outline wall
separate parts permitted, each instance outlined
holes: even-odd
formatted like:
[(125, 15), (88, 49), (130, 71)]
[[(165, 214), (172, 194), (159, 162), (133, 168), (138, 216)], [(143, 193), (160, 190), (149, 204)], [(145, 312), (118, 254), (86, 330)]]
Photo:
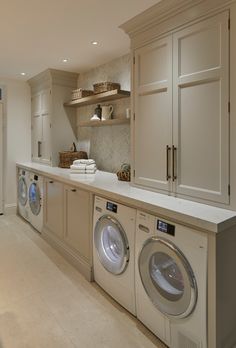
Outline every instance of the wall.
[[(123, 125), (115, 126), (93, 127), (89, 128), (85, 127), (78, 127), (77, 137), (78, 135), (78, 149), (87, 151), (90, 158), (95, 158), (98, 168), (98, 169), (110, 172), (114, 172), (118, 170), (122, 163), (130, 163), (130, 126), (127, 124)], [(93, 84), (97, 82), (108, 81), (120, 83), (122, 90), (130, 90), (130, 55), (126, 55), (79, 75), (78, 84), (78, 88), (89, 89), (93, 89)], [(113, 118), (120, 118), (125, 117), (125, 112), (126, 108), (130, 107), (130, 98), (125, 98), (119, 100), (103, 103), (100, 105), (108, 105), (112, 104), (114, 108)], [(89, 120), (93, 115), (96, 104), (78, 108), (77, 115), (77, 122)]]
[(28, 83), (16, 80), (1, 78), (0, 76), (0, 85), (3, 90), (4, 114), (4, 145), (3, 149), (4, 157), (4, 170), (3, 177), (4, 197), (5, 211), (7, 212), (11, 210), (11, 208), (15, 209), (17, 197), (16, 192), (16, 168), (15, 163), (18, 161), (31, 161), (31, 137), (30, 139), (31, 130), (30, 91)]

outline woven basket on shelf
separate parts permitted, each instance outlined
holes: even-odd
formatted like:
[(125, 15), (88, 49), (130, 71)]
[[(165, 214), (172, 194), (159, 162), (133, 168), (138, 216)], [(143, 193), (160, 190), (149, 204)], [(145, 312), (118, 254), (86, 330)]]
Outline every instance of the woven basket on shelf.
[(100, 93), (109, 91), (117, 89), (120, 90), (120, 85), (119, 83), (107, 82), (99, 82), (101, 83), (97, 83), (93, 85), (94, 89), (94, 94), (98, 94)]
[(65, 151), (63, 152), (59, 152), (59, 158), (60, 162), (59, 163), (59, 167), (64, 168), (70, 168), (70, 167), (73, 163), (74, 160), (81, 159), (88, 159), (87, 153), (83, 151)]
[(77, 89), (72, 91), (72, 95), (71, 99), (74, 100), (82, 98), (93, 95), (94, 94), (92, 90), (84, 90), (81, 88)]
[(130, 171), (119, 170), (116, 174), (117, 174), (118, 180), (123, 181), (130, 181)]

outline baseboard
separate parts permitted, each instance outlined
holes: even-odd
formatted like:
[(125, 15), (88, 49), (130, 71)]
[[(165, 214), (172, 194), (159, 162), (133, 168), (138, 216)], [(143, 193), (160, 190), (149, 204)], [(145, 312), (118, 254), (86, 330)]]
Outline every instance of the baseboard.
[(72, 250), (61, 240), (52, 234), (48, 229), (44, 227), (41, 235), (44, 239), (70, 262), (88, 281), (93, 281), (92, 268), (92, 266), (81, 258), (77, 253)]
[(4, 209), (4, 215), (15, 215), (17, 210), (17, 205), (14, 203), (10, 204), (5, 204)]

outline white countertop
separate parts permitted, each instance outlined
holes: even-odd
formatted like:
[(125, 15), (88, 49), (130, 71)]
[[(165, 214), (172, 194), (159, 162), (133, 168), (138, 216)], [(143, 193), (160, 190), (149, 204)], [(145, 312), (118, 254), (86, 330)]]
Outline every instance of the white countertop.
[(15, 164), (19, 167), (37, 172), (37, 173), (60, 181), (64, 183), (80, 187), (89, 191), (95, 194), (100, 195), (125, 204), (130, 205), (139, 209), (144, 210), (161, 217), (206, 231), (218, 233), (236, 224), (236, 212), (186, 200), (134, 187), (127, 182), (118, 181), (116, 174), (106, 172), (98, 171), (94, 174), (71, 174), (69, 169), (65, 169), (56, 167), (52, 167), (32, 162)]

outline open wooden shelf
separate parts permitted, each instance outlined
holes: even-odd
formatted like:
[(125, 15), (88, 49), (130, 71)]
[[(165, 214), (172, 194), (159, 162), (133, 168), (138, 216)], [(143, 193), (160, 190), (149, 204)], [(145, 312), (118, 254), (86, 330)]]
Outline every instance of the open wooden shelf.
[(78, 123), (78, 127), (93, 127), (110, 126), (115, 125), (126, 124), (130, 123), (130, 119), (124, 118), (120, 118), (116, 119), (112, 119), (101, 121), (88, 121), (80, 122)]
[(130, 96), (130, 92), (129, 91), (119, 90), (116, 89), (116, 90), (109, 91), (90, 96), (75, 100), (64, 103), (64, 106), (69, 107), (81, 107), (83, 106), (101, 102), (109, 101), (124, 98), (126, 98)]

